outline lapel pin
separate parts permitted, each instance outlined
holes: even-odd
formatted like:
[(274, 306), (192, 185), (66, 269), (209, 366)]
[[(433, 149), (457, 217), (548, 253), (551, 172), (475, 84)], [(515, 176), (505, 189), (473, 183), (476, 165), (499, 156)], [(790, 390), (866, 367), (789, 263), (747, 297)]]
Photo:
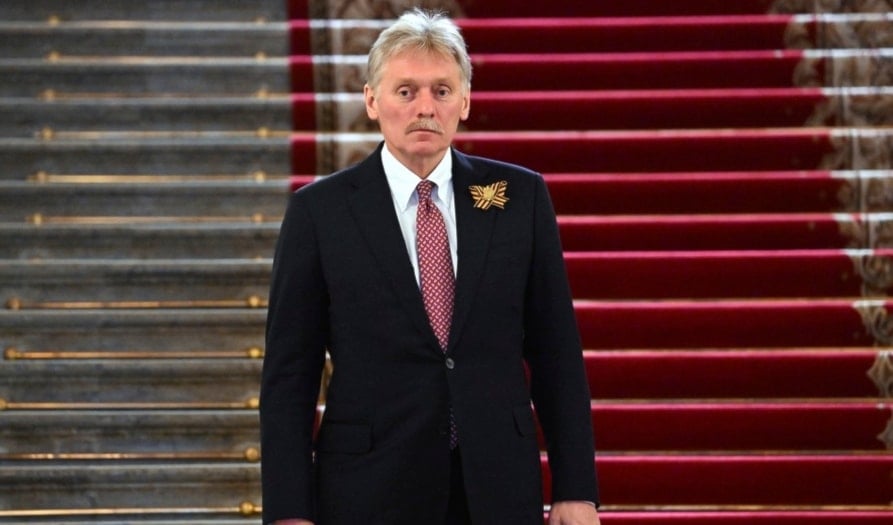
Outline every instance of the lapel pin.
[(502, 180), (486, 186), (473, 185), (469, 187), (470, 192), (474, 201), (474, 207), (483, 210), (488, 210), (492, 205), (503, 210), (505, 203), (509, 200), (505, 195), (507, 187), (507, 181)]

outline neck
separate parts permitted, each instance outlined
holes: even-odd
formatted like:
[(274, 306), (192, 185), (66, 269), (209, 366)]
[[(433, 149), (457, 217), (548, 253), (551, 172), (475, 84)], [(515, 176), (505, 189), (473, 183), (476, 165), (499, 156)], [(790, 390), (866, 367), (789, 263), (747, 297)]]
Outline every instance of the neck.
[(411, 171), (421, 179), (427, 179), (429, 175), (433, 172), (439, 161), (437, 162), (421, 162), (410, 165), (406, 165)]

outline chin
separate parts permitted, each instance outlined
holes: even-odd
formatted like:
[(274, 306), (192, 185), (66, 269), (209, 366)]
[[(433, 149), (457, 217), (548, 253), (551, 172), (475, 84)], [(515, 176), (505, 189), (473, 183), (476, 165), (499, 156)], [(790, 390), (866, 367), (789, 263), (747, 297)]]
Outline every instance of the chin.
[(407, 149), (411, 154), (425, 156), (434, 155), (442, 152), (448, 148), (448, 144), (442, 143), (422, 143), (420, 144), (415, 144), (407, 148)]

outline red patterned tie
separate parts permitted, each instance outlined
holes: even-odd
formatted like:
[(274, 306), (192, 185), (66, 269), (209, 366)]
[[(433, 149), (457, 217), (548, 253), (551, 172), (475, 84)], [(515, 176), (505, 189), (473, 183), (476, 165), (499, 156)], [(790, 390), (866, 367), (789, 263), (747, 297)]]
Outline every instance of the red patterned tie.
[(450, 249), (443, 217), (430, 198), (434, 185), (429, 181), (421, 181), (417, 187), (419, 201), (417, 213), (417, 245), (421, 291), (429, 321), (442, 349), (446, 351), (452, 315), (454, 292), (454, 277)]
[[(416, 186), (419, 200), (417, 212), (417, 243), (420, 283), (425, 309), (431, 326), (440, 344), (442, 350), (446, 352), (453, 310), (455, 280), (449, 243), (443, 217), (430, 198), (435, 184), (429, 181), (422, 181)], [(450, 417), (450, 449), (455, 448), (458, 442), (458, 434), (451, 410)]]

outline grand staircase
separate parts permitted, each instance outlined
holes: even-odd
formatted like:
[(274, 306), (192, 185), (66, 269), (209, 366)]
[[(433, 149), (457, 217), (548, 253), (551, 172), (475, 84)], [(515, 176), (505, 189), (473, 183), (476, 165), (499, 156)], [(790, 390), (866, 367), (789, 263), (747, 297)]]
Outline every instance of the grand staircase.
[(261, 0), (250, 2), (87, 0), (6, 0), (0, 4), (0, 294), (0, 523), (257, 524), (260, 504), (256, 407), (270, 257), (288, 192), (365, 155), (380, 139), (364, 114), (361, 93), (365, 52), (379, 30), (411, 3), (444, 8), (459, 18), (474, 61), (472, 112), (456, 142), (460, 150), (528, 165), (544, 173), (556, 208), (586, 354), (606, 525), (879, 524), (893, 521), (893, 331), (888, 294), (893, 287), (893, 5), (879, 0), (661, 0), (517, 2), (506, 0), (379, 1)]
[(0, 315), (0, 337), (4, 351), (0, 377), (0, 523), (93, 522), (227, 524), (259, 522), (259, 459), (257, 398), (271, 253), (288, 193), (290, 112), (286, 7), (280, 0), (245, 2), (137, 2), (120, 0), (99, 2), (11, 1), (0, 3), (0, 102), (2, 178), (0, 185), (0, 293), (6, 308)]

